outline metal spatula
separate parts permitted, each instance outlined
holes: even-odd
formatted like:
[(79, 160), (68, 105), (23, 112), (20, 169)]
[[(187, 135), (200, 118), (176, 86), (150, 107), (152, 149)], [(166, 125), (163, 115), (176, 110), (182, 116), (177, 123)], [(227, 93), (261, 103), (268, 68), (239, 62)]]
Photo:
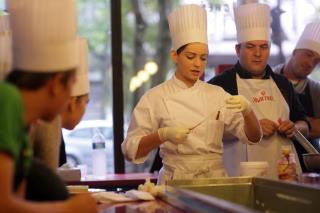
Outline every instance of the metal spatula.
[(298, 141), (305, 149), (308, 153), (313, 154), (319, 154), (319, 153), (313, 146), (303, 135), (299, 130), (295, 130), (294, 133), (294, 139)]

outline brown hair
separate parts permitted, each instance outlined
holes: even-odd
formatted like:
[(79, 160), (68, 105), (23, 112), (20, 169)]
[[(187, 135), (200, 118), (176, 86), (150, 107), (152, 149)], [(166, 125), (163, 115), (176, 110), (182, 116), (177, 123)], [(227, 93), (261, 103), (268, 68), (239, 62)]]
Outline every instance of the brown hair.
[(22, 70), (14, 70), (7, 76), (6, 81), (11, 83), (15, 85), (21, 89), (32, 90), (36, 90), (44, 86), (48, 81), (54, 77), (59, 74), (63, 74), (63, 78), (61, 83), (66, 86), (70, 78), (74, 73), (76, 69), (71, 69), (63, 72), (40, 73), (30, 72)]
[(178, 55), (186, 48), (188, 44), (186, 44), (178, 48), (176, 52), (177, 52)]

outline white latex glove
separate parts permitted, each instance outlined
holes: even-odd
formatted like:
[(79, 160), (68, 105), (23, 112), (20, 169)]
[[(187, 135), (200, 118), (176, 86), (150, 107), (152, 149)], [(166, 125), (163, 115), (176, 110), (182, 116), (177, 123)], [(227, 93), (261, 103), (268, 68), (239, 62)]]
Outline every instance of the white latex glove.
[(249, 102), (244, 96), (240, 95), (236, 95), (229, 97), (226, 101), (226, 108), (229, 109), (236, 109), (237, 112), (243, 112), (241, 113), (245, 116), (249, 114), (252, 110), (252, 109)]
[(158, 129), (158, 133), (161, 141), (163, 142), (168, 141), (175, 143), (183, 143), (186, 139), (187, 138), (190, 131), (188, 128), (178, 127), (164, 127)]

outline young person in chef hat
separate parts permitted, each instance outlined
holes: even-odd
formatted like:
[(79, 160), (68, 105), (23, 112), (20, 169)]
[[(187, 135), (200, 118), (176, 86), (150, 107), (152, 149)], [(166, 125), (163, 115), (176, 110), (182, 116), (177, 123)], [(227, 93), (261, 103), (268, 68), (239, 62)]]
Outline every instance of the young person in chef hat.
[(221, 86), (228, 92), (233, 95), (243, 95), (250, 101), (259, 119), (263, 132), (263, 139), (257, 146), (242, 146), (238, 143), (225, 143), (225, 150), (224, 161), (229, 174), (238, 175), (239, 165), (239, 161), (267, 161), (269, 165), (268, 177), (277, 178), (277, 160), (281, 155), (281, 146), (286, 145), (292, 145), (293, 132), (297, 129), (307, 135), (308, 133), (308, 125), (306, 119), (305, 114), (292, 85), (286, 78), (274, 73), (271, 68), (267, 63), (270, 52), (270, 9), (268, 5), (257, 3), (239, 5), (234, 9), (238, 43), (234, 46), (238, 57), (238, 62), (230, 69), (223, 72), (209, 81), (209, 83)]
[(76, 74), (76, 81), (72, 89), (70, 100), (66, 109), (62, 112), (62, 116), (57, 116), (54, 121), (48, 122), (39, 121), (34, 125), (30, 134), (31, 141), (34, 149), (34, 155), (50, 168), (55, 171), (60, 166), (66, 162), (66, 158), (65, 147), (61, 132), (61, 127), (71, 130), (79, 123), (82, 117), (85, 112), (86, 106), (89, 100), (89, 83), (87, 69), (88, 71), (87, 42), (86, 38), (78, 38), (79, 64)]
[(61, 113), (62, 119), (62, 127), (71, 130), (81, 121), (81, 119), (85, 112), (87, 104), (89, 101), (89, 91), (90, 89), (88, 77), (88, 55), (87, 57), (88, 51), (87, 40), (84, 38), (78, 38), (79, 46), (79, 64), (77, 73), (76, 82), (72, 89), (71, 96), (70, 100), (66, 109)]
[[(85, 113), (86, 107), (89, 101), (89, 94), (90, 88), (88, 76), (88, 49), (87, 40), (84, 38), (79, 38), (79, 60), (79, 65), (77, 75), (77, 80), (75, 84), (72, 89), (71, 96), (70, 100), (66, 109), (61, 113), (62, 127), (66, 129), (71, 130), (80, 122), (82, 117)], [(60, 148), (60, 159), (59, 165), (66, 163), (66, 159), (65, 144), (62, 136), (62, 140)]]
[[(320, 21), (318, 20), (307, 24), (298, 41), (292, 53), (292, 54), (286, 62), (275, 67), (274, 72), (278, 73), (286, 77), (293, 85), (298, 95), (299, 99), (305, 110), (308, 117), (308, 120), (311, 126), (308, 139), (319, 152), (320, 150), (319, 144), (320, 136), (320, 82), (312, 79), (309, 75), (318, 69), (315, 69), (320, 62)], [(295, 143), (301, 166), (303, 171), (308, 172), (304, 164), (302, 154), (307, 153), (300, 144)]]
[(13, 70), (7, 77), (8, 83), (0, 82), (0, 126), (0, 165), (1, 169), (0, 182), (0, 212), (97, 212), (95, 201), (88, 195), (75, 196), (63, 202), (45, 202), (41, 203), (29, 202), (25, 199), (25, 183), (33, 158), (32, 150), (27, 137), (29, 125), (36, 120), (41, 119), (49, 122), (60, 113), (69, 101), (71, 90), (75, 80), (75, 71), (77, 66), (76, 47), (76, 6), (74, 0), (31, 0), (27, 1), (11, 0), (6, 2), (10, 15), (10, 25), (12, 30), (13, 48)]
[(122, 150), (126, 158), (136, 164), (142, 163), (148, 158), (148, 154), (154, 149), (159, 147), (163, 165), (157, 183), (164, 183), (168, 180), (177, 179), (184, 179), (205, 178), (225, 176), (222, 160), (223, 149), (221, 140), (224, 131), (230, 131), (238, 137), (245, 143), (252, 144), (257, 143), (261, 137), (261, 130), (257, 119), (247, 100), (241, 96), (231, 96), (219, 87), (210, 85), (198, 80), (204, 71), (208, 54), (207, 35), (207, 22), (206, 11), (200, 5), (183, 5), (171, 13), (168, 18), (173, 47), (171, 57), (176, 66), (175, 75), (169, 80), (148, 91), (141, 99), (134, 110), (126, 138), (122, 144)]
[[(63, 127), (71, 130), (79, 123), (85, 111), (89, 98), (89, 86), (88, 73), (87, 40), (84, 38), (78, 38), (77, 44), (79, 64), (76, 73), (76, 81), (72, 88), (70, 100), (67, 106), (63, 111), (57, 120), (59, 121), (59, 125), (55, 121), (52, 125), (52, 122), (44, 124), (40, 124), (40, 128), (36, 127), (38, 135), (42, 137), (38, 137), (35, 144), (33, 144), (34, 155), (37, 160), (34, 160), (27, 179), (27, 184), (26, 195), (27, 199), (41, 201), (62, 200), (66, 199), (69, 195), (65, 185), (64, 181), (59, 178), (55, 172), (58, 164), (59, 155), (66, 157), (63, 139), (61, 142), (61, 137), (57, 138), (56, 135), (60, 136), (61, 128), (57, 130), (60, 126), (60, 120), (62, 120), (62, 125)], [(44, 135), (57, 131), (54, 136), (48, 136)], [(49, 169), (51, 164), (55, 165), (55, 168)], [(43, 180), (41, 185), (39, 185), (39, 179)], [(52, 144), (47, 144), (48, 138)], [(55, 138), (56, 142), (51, 139), (53, 137)]]
[(9, 15), (4, 12), (0, 11), (0, 81), (5, 79), (5, 78), (11, 70), (12, 62), (12, 57), (11, 42), (12, 44), (11, 37), (11, 30), (9, 26)]

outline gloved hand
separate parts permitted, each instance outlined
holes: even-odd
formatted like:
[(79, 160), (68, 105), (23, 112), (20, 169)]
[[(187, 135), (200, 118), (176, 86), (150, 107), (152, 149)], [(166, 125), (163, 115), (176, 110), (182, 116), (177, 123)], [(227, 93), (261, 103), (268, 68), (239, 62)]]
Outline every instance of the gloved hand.
[(170, 141), (174, 143), (183, 143), (186, 139), (187, 138), (190, 131), (188, 128), (178, 127), (164, 127), (158, 129), (158, 133), (159, 137), (162, 142), (169, 141)]
[(241, 113), (245, 116), (249, 114), (252, 110), (252, 106), (251, 108), (249, 101), (243, 96), (241, 95), (236, 95), (229, 97), (226, 101), (226, 108), (229, 109), (235, 109), (239, 112), (243, 112)]

